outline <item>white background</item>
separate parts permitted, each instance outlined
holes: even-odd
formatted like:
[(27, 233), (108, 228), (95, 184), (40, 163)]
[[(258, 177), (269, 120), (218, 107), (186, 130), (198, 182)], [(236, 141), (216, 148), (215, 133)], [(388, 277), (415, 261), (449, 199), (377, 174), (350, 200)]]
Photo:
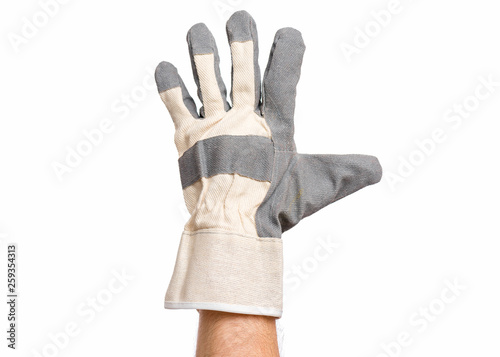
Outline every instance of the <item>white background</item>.
[[(364, 153), (378, 156), (385, 171), (382, 181), (320, 211), (284, 235), (286, 286), (284, 314), (278, 325), (284, 356), (499, 356), (500, 313), (498, 201), (499, 197), (498, 142), (500, 114), (500, 87), (494, 87), (483, 100), (473, 99), (481, 78), (500, 81), (499, 10), (493, 0), (403, 0), (384, 28), (373, 24), (373, 12), (388, 8), (389, 1), (251, 1), (247, 0), (195, 1), (69, 1), (53, 11), (44, 25), (39, 1), (2, 2), (0, 6), (1, 40), (0, 172), (1, 296), (6, 296), (6, 247), (10, 242), (18, 243), (19, 311), (18, 352), (6, 349), (7, 305), (0, 307), (1, 355), (35, 356), (45, 350), (45, 356), (193, 356), (198, 312), (191, 310), (163, 310), (163, 300), (175, 260), (178, 242), (186, 219), (173, 140), (174, 127), (153, 86), (150, 73), (161, 59), (176, 64), (192, 95), (196, 94), (184, 35), (193, 23), (205, 22), (218, 40), (223, 78), (230, 84), (230, 57), (224, 24), (232, 10), (247, 9), (257, 21), (263, 71), (275, 32), (282, 27), (293, 26), (302, 32), (307, 48), (298, 93), (296, 113), (296, 144), (301, 153)], [(114, 129), (60, 180), (52, 167), (56, 163), (65, 164), (67, 153), (85, 140), (84, 131), (95, 130), (106, 117)], [(369, 42), (348, 60), (340, 48), (353, 44), (357, 29), (364, 30), (371, 27)], [(122, 269), (134, 277), (119, 292), (110, 295), (107, 286)], [(12, 36), (22, 36), (24, 21), (38, 21), (38, 31), (15, 47)], [(440, 294), (455, 280), (466, 288), (444, 303)], [(336, 242), (337, 247), (321, 262), (314, 253), (322, 249), (318, 240)], [(470, 109), (462, 120), (445, 113), (466, 101)], [(80, 332), (66, 341), (60, 334), (72, 322)], [(103, 302), (93, 316), (87, 300), (98, 297)], [(441, 130), (441, 142), (430, 145), (428, 141), (435, 130)], [(51, 336), (59, 336), (61, 349), (51, 349)], [(406, 332), (406, 345), (397, 348), (394, 341)], [(427, 154), (421, 152), (415, 141), (427, 141)], [(308, 273), (299, 279), (292, 269), (297, 266)], [(391, 175), (401, 175), (396, 185), (387, 180)], [(411, 160), (415, 163), (412, 171), (400, 162)], [(424, 321), (423, 311), (431, 306), (431, 316)], [(383, 344), (391, 346), (393, 355), (383, 352)], [(131, 95), (131, 105), (122, 101)]]

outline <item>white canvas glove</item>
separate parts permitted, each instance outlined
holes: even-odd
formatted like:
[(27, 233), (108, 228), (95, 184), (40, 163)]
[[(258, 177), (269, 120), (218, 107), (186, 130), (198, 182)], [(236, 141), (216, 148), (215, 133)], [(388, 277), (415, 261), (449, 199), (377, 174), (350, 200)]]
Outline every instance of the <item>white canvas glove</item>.
[[(291, 28), (280, 29), (276, 34), (265, 73), (261, 93), (261, 80), (258, 62), (258, 43), (255, 22), (246, 11), (238, 11), (227, 21), (227, 30), (232, 58), (232, 74), (231, 107), (226, 98), (226, 89), (220, 75), (218, 54), (214, 38), (206, 26), (200, 23), (190, 28), (187, 37), (194, 76), (203, 106), (198, 113), (194, 102), (173, 65), (163, 61), (156, 69), (156, 80), (161, 98), (166, 105), (175, 124), (175, 142), (179, 155), (180, 174), (185, 201), (191, 217), (186, 224), (181, 240), (174, 271), (165, 299), (165, 308), (191, 308), (280, 317), (282, 313), (282, 233), (321, 208), (366, 186), (380, 181), (382, 171), (378, 160), (374, 156), (356, 155), (314, 155), (297, 153), (293, 137), (294, 129), (293, 123), (296, 89), (305, 47), (300, 32)], [(310, 121), (321, 130), (321, 122)]]

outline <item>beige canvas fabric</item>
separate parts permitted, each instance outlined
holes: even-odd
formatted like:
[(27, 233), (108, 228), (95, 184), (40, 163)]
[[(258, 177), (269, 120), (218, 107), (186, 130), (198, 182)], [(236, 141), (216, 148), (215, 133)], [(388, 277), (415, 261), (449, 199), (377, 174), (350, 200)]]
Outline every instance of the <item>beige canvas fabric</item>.
[(165, 308), (189, 308), (204, 309), (280, 317), (282, 313), (282, 246), (281, 239), (275, 238), (263, 238), (234, 234), (225, 231), (207, 230), (200, 230), (196, 232), (183, 232), (173, 275), (165, 297)]
[(255, 218), (256, 211), (266, 195), (271, 182), (254, 180), (235, 174), (220, 174), (209, 178), (202, 178), (194, 184), (183, 190), (186, 204), (191, 217), (185, 226), (185, 231), (192, 232), (202, 229), (217, 229), (257, 237)]
[(219, 117), (225, 114), (224, 106), (217, 83), (214, 70), (214, 54), (204, 54), (202, 55), (195, 55), (194, 60), (198, 75), (201, 89), (203, 97), (203, 101), (205, 109), (205, 117)]
[(255, 106), (255, 93), (254, 70), (254, 66), (253, 62), (254, 54), (253, 41), (248, 41), (244, 42), (233, 42), (231, 45), (232, 60), (233, 68), (233, 75), (235, 79), (233, 83), (233, 108), (240, 109), (240, 108), (249, 107), (253, 110)]

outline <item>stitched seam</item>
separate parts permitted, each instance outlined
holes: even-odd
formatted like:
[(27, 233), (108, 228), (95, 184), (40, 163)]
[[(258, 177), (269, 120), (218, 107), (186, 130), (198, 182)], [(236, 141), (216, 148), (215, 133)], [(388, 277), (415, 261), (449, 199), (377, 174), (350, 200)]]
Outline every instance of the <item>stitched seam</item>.
[(222, 235), (235, 236), (252, 239), (264, 242), (282, 242), (280, 238), (272, 237), (258, 237), (236, 233), (220, 231), (199, 231), (193, 232), (187, 231), (183, 231), (183, 235), (184, 234), (191, 236), (206, 234), (213, 234)]

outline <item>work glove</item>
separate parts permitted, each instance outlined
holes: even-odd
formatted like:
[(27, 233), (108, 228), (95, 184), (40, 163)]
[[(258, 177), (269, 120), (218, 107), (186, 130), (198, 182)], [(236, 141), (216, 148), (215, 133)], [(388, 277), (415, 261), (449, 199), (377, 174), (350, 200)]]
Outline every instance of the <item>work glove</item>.
[[(276, 33), (262, 85), (258, 61), (258, 42), (255, 21), (246, 11), (240, 11), (233, 14), (226, 24), (232, 59), (232, 72), (231, 105), (227, 100), (226, 88), (220, 76), (218, 51), (213, 36), (203, 23), (196, 24), (188, 32), (187, 39), (194, 77), (202, 107), (198, 111), (175, 67), (166, 61), (158, 65), (155, 75), (159, 93), (173, 120), (183, 194), (190, 217), (184, 228), (172, 277), (165, 298), (164, 308), (210, 310), (281, 317), (282, 313), (283, 278), (282, 233), (296, 225), (299, 221), (331, 203), (381, 179), (382, 169), (376, 157), (363, 155), (298, 154), (294, 142), (294, 115), (296, 91), (305, 47), (300, 31), (290, 28), (283, 28)], [(309, 118), (311, 124), (321, 128), (321, 123)]]

